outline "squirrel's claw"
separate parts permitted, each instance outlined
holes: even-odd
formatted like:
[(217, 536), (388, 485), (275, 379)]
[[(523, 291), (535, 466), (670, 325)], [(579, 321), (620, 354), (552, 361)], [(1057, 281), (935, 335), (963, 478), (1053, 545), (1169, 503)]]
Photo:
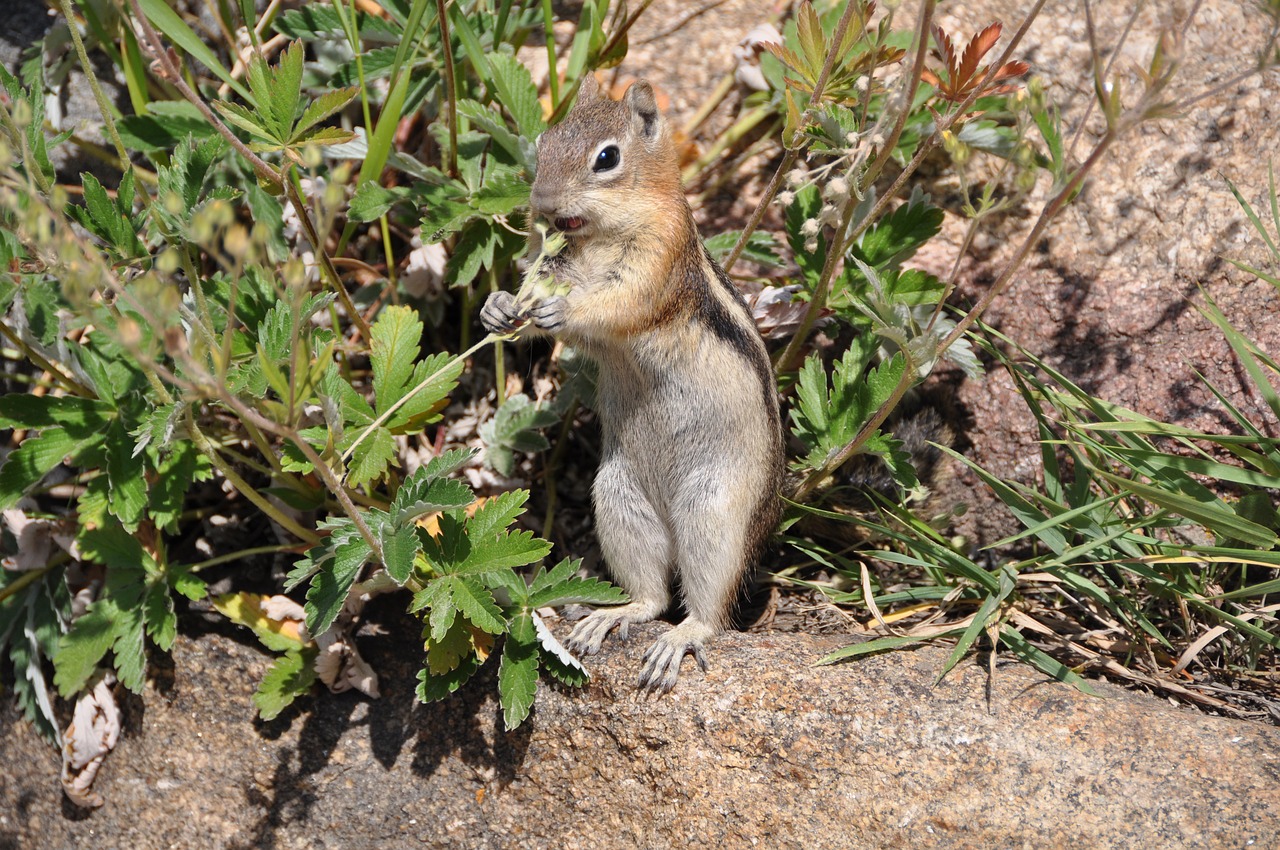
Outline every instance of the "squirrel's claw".
[(554, 295), (543, 299), (534, 304), (528, 314), (530, 319), (536, 327), (549, 333), (556, 334), (563, 329), (567, 318), (568, 308), (568, 300), (563, 296)]
[(511, 293), (504, 291), (498, 291), (489, 295), (480, 313), (481, 323), (488, 332), (502, 334), (509, 333), (517, 329), (522, 322), (514, 297)]
[(660, 638), (646, 651), (638, 681), (638, 689), (657, 696), (669, 692), (674, 686), (678, 678), (680, 666), (686, 654), (692, 654), (700, 669), (705, 673), (709, 669), (702, 637), (694, 632), (706, 631), (697, 624), (687, 622), (676, 627)]

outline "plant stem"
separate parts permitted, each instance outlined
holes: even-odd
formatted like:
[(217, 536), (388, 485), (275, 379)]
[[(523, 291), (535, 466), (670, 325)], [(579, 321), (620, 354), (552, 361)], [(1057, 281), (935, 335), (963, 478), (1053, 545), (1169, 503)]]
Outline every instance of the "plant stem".
[[(116, 127), (110, 104), (103, 91), (91, 64), (71, 8), (70, 0), (61, 0), (60, 5), (82, 69), (90, 86), (104, 123), (105, 127), (120, 160), (123, 172), (133, 169), (130, 158)], [(138, 191), (138, 195), (144, 206), (149, 206), (152, 198), (144, 191)]]
[(554, 515), (558, 497), (556, 471), (559, 467), (568, 443), (568, 434), (580, 405), (576, 397), (570, 404), (565, 413), (556, 445), (551, 456), (545, 463), (544, 485), (547, 498), (547, 505), (541, 537), (549, 538), (552, 531)]
[(258, 555), (294, 551), (298, 548), (296, 544), (277, 544), (249, 548), (211, 558), (186, 567), (187, 572), (195, 573), (214, 566)]
[(330, 286), (338, 297), (363, 339), (369, 339), (370, 329), (363, 316), (355, 306), (319, 237), (297, 184), (297, 176), (291, 165), (286, 167), (293, 179), (284, 180), (286, 191), (295, 210)]
[[(846, 241), (843, 235), (848, 231), (852, 215), (856, 211), (859, 192), (852, 192), (842, 211), (840, 222), (829, 241), (827, 256), (813, 295), (798, 328), (775, 363), (777, 371), (789, 371), (795, 367), (812, 327), (828, 301), (836, 268), (842, 258), (847, 246), (873, 222), (877, 220), (896, 190), (916, 168), (910, 166), (859, 224), (855, 234)], [(929, 41), (929, 27), (936, 0), (927, 0), (921, 6), (916, 35), (915, 56), (910, 74), (903, 82), (903, 102), (890, 137), (882, 144), (876, 158), (859, 179), (860, 189), (864, 191), (871, 185), (891, 156), (903, 129), (920, 80)], [(924, 157), (919, 150), (912, 162), (917, 167)]]
[[(500, 409), (506, 398), (505, 350), (503, 341), (499, 340), (494, 343), (495, 373), (495, 396), (496, 400), (495, 407)], [(497, 292), (499, 288), (496, 269), (489, 269), (490, 292)]]
[[(758, 227), (781, 185), (785, 175), (790, 169), (803, 146), (792, 147), (795, 139), (800, 134), (802, 127), (796, 127), (791, 138), (782, 140), (787, 149), (781, 162), (733, 248), (723, 264), (724, 269), (727, 273), (740, 257), (750, 237)], [(836, 61), (839, 51), (833, 49), (828, 54), (814, 86), (806, 114), (819, 102)], [(836, 45), (842, 44), (846, 33), (855, 15), (860, 14), (861, 4), (849, 0), (835, 28), (830, 43)]]
[(264, 496), (240, 477), (223, 459), (217, 446), (204, 435), (197, 426), (192, 411), (187, 409), (187, 428), (195, 445), (205, 455), (224, 477), (228, 483), (268, 516), (290, 533), (313, 546), (321, 537), (314, 532), (307, 530), (273, 504)]
[[(449, 147), (447, 169), (449, 177), (458, 177), (457, 154), (457, 123), (456, 106), (457, 94), (453, 56), (447, 16), (445, 0), (436, 0), (438, 19), (441, 30), (442, 49), (446, 84), (444, 91), (447, 122), (449, 133)], [(554, 64), (552, 68), (554, 74)]]
[(557, 64), (556, 48), (554, 36), (554, 15), (551, 0), (542, 0), (542, 8), (545, 43), (548, 59), (548, 82), (551, 106), (554, 113), (558, 109), (560, 102), (559, 84)]
[(769, 104), (763, 104), (741, 116), (732, 126), (722, 133), (701, 157), (685, 169), (681, 176), (682, 182), (686, 184), (691, 181), (718, 158), (725, 150), (737, 142), (763, 121), (774, 114), (774, 108)]
[(0, 590), (0, 603), (41, 579), (52, 570), (66, 562), (66, 557), (59, 559), (54, 559), (42, 567), (28, 571)]

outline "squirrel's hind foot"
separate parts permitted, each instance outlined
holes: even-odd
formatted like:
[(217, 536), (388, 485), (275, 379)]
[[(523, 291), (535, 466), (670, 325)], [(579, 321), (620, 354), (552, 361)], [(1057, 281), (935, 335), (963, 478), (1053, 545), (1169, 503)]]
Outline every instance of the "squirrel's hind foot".
[(704, 643), (720, 630), (695, 620), (686, 620), (658, 639), (645, 653), (638, 683), (639, 689), (651, 694), (662, 694), (670, 691), (676, 683), (683, 658), (688, 654), (692, 654), (700, 669), (705, 673), (708, 669)]
[(567, 643), (570, 650), (583, 655), (593, 655), (598, 653), (606, 636), (616, 629), (618, 638), (625, 640), (629, 635), (629, 624), (652, 621), (660, 611), (653, 605), (637, 602), (633, 602), (622, 606), (598, 609), (579, 622), (572, 631)]

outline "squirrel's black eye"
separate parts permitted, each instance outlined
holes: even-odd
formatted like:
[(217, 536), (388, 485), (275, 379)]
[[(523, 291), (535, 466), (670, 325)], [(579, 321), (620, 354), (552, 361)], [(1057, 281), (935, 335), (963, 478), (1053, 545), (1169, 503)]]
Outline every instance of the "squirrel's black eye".
[(592, 166), (593, 172), (599, 172), (611, 170), (619, 164), (620, 158), (620, 153), (619, 148), (615, 145), (608, 145), (598, 153)]

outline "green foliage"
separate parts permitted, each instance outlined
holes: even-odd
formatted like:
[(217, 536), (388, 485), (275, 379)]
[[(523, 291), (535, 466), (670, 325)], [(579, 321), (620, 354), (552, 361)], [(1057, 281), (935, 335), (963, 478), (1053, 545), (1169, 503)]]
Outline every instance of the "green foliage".
[(506, 477), (514, 472), (516, 452), (529, 453), (543, 451), (551, 445), (540, 430), (558, 422), (559, 417), (555, 412), (523, 395), (516, 395), (507, 399), (492, 419), (481, 428), (480, 435), (485, 444), (485, 460), (494, 469)]
[[(182, 563), (199, 523), (219, 514), (282, 535), (277, 547), (245, 540), (245, 552), (302, 550), (285, 585), (306, 601), (290, 634), (256, 615), (238, 590), (212, 601), (224, 616), (251, 629), (277, 659), (253, 698), (262, 718), (273, 718), (314, 685), (319, 638), (348, 628), (350, 595), (400, 587), (427, 629), (423, 698), (453, 692), (502, 643), (500, 694), (510, 727), (527, 717), (540, 671), (580, 685), (586, 674), (537, 620), (523, 572), (548, 555), (552, 544), (514, 526), (528, 492), (476, 494), (459, 475), (475, 453), (451, 448), (401, 479), (401, 446), (440, 420), (475, 348), (462, 357), (475, 316), (475, 284), (513, 282), (535, 158), (533, 140), (547, 125), (537, 88), (514, 52), (543, 21), (539, 4), (452, 3), (443, 22), (429, 1), (392, 2), (379, 17), (340, 3), (285, 10), (269, 23), (289, 41), (247, 53), (247, 67), (232, 74), (243, 52), (216, 35), (265, 25), (237, 18), (246, 4), (213, 7), (216, 27), (158, 0), (139, 0), (144, 22), (127, 3), (107, 27), (94, 5), (81, 3), (94, 38), (87, 41), (125, 80), (134, 114), (103, 116), (113, 148), (117, 133), (128, 161), (118, 184), (85, 173), (70, 204), (48, 155), (71, 135), (46, 133), (41, 56), (26, 64), (20, 77), (0, 68), (0, 304), (6, 333), (4, 357), (18, 361), (0, 390), (0, 428), (16, 437), (0, 466), (0, 507), (60, 518), (71, 536), (31, 578), (0, 571), (0, 659), (14, 670), (14, 691), (27, 715), (54, 735), (60, 697), (69, 699), (109, 668), (129, 690), (141, 690), (150, 653), (167, 651), (176, 637), (182, 598), (205, 599), (204, 568), (219, 568), (238, 586), (241, 556), (219, 551), (200, 564)], [(419, 245), (448, 241), (450, 293), (429, 303), (395, 288), (412, 237)], [(585, 36), (575, 42), (569, 86), (602, 61), (620, 59), (626, 40), (610, 27), (606, 0), (593, 0), (584, 7)], [(491, 458), (546, 447), (539, 432), (557, 417), (520, 397), (494, 422)], [(428, 165), (397, 146), (416, 111), (424, 113), (441, 159)], [(555, 588), (578, 590), (583, 600), (618, 601), (619, 591), (560, 571), (535, 605), (555, 604)], [(172, 52), (153, 57), (146, 24)], [(87, 610), (72, 614), (72, 594), (88, 597)], [(443, 74), (445, 55), (454, 61), (452, 89)], [(164, 78), (171, 64), (183, 80)]]

